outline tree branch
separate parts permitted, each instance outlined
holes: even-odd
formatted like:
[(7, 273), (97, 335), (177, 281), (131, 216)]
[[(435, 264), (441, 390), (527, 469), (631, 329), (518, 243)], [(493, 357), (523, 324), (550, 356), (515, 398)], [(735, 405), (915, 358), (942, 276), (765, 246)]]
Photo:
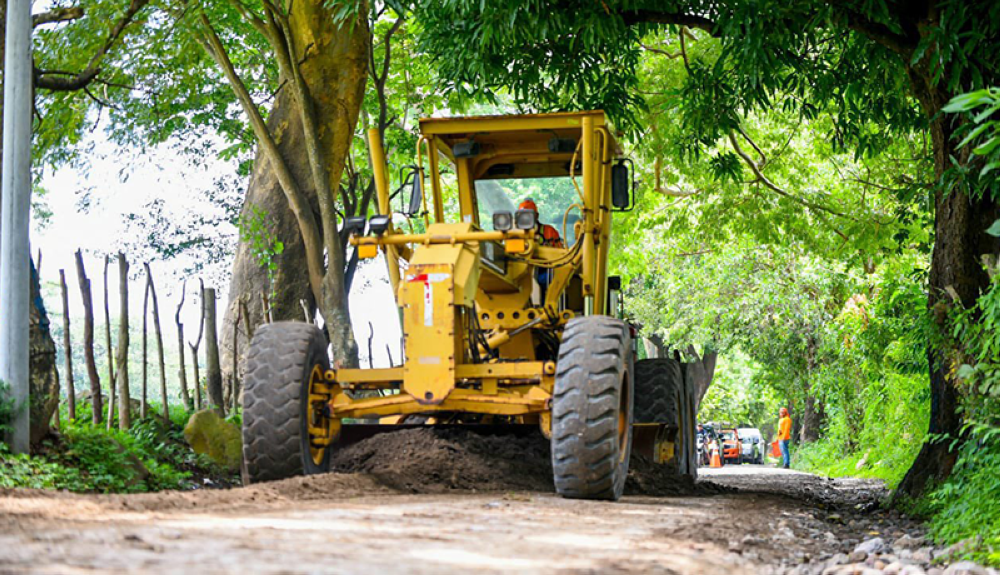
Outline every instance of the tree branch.
[[(759, 182), (769, 189), (781, 196), (787, 198), (813, 210), (823, 212), (843, 218), (854, 220), (851, 216), (824, 206), (809, 201), (789, 193), (776, 185), (767, 178), (753, 160), (740, 146), (736, 138), (736, 132), (731, 130), (728, 135), (730, 141), (735, 151), (744, 161), (750, 168)], [(833, 230), (846, 241), (846, 235), (834, 227)]]
[(682, 13), (643, 9), (621, 11), (620, 14), (624, 22), (628, 26), (642, 23), (675, 25), (703, 30), (713, 36), (719, 36), (716, 31), (716, 22), (706, 17)]
[(134, 20), (137, 14), (149, 4), (150, 0), (131, 0), (128, 8), (125, 13), (111, 29), (105, 41), (93, 55), (85, 68), (74, 76), (65, 78), (55, 78), (47, 76), (35, 67), (34, 74), (35, 87), (52, 91), (76, 91), (88, 86), (97, 77), (101, 70), (100, 65), (104, 58), (122, 35), (124, 31)]
[(874, 21), (848, 7), (841, 0), (827, 0), (827, 4), (833, 8), (843, 18), (843, 23), (848, 28), (865, 36), (890, 50), (908, 58), (917, 45), (917, 41), (896, 33), (883, 24)]
[(200, 16), (203, 37), (197, 38), (203, 47), (222, 70), (249, 120), (254, 133), (261, 147), (275, 171), (282, 189), (296, 218), (302, 236), (307, 258), (307, 264), (311, 288), (318, 301), (322, 301), (322, 278), (324, 274), (323, 255), (323, 242), (310, 205), (294, 178), (251, 95), (236, 71), (222, 43), (206, 15), (202, 12)]
[(32, 15), (32, 21), (33, 27), (37, 27), (48, 24), (71, 21), (84, 17), (84, 9), (81, 7), (68, 7), (66, 8), (57, 8), (44, 12)]

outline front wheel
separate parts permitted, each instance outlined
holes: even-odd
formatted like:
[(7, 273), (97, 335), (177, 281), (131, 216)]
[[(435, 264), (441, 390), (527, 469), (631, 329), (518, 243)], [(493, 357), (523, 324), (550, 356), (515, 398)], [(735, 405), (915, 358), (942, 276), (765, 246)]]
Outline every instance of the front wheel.
[(250, 345), (244, 382), (243, 405), (243, 483), (273, 480), (304, 474), (322, 473), (329, 469), (330, 448), (321, 444), (310, 432), (331, 425), (322, 414), (322, 402), (310, 403), (310, 390), (322, 391), (324, 372), (330, 368), (326, 340), (322, 332), (314, 325), (300, 322), (276, 322), (259, 327)]
[(605, 316), (590, 316), (570, 319), (564, 332), (559, 352), (552, 405), (552, 461), (556, 491), (565, 498), (617, 500), (622, 495), (628, 470), (632, 439), (633, 405), (633, 361), (628, 326), (620, 320)]

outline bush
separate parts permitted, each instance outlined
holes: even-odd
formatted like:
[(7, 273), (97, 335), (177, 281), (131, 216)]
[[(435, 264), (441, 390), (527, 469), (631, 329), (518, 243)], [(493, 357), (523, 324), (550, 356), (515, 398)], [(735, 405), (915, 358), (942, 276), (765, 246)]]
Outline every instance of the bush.
[[(61, 434), (44, 442), (39, 452), (32, 455), (14, 455), (0, 445), (0, 487), (17, 487), (63, 489), (78, 492), (127, 493), (189, 488), (193, 486), (191, 479), (193, 475), (210, 475), (222, 484), (234, 482), (234, 478), (203, 457), (192, 452), (184, 440), (180, 426), (172, 421), (166, 425), (157, 414), (137, 421), (128, 432), (92, 425), (90, 405), (82, 403), (78, 406), (76, 421), (69, 421), (63, 416)], [(187, 412), (176, 408), (170, 418), (186, 422)]]
[(4, 381), (0, 379), (0, 439), (12, 430), (11, 426), (16, 410), (16, 403), (14, 399), (10, 397), (10, 389), (8, 384)]
[(950, 478), (915, 506), (915, 511), (930, 518), (931, 535), (941, 543), (953, 543), (974, 537), (979, 542), (971, 548), (968, 558), (1000, 567), (1000, 440), (968, 441), (961, 449), (958, 462)]

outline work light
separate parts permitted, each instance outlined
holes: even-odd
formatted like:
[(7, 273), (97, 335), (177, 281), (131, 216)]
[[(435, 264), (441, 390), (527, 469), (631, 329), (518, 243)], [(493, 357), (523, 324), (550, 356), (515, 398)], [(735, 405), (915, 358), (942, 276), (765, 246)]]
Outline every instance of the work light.
[(537, 221), (537, 212), (529, 209), (521, 209), (516, 211), (515, 220), (515, 225), (517, 229), (528, 230), (535, 228)]
[(377, 236), (382, 236), (387, 230), (390, 223), (390, 215), (378, 215), (371, 218), (368, 223), (370, 232)]
[(512, 227), (513, 220), (511, 212), (507, 211), (498, 211), (493, 214), (493, 226), (495, 231), (509, 231)]
[(364, 235), (366, 220), (365, 216), (357, 216), (355, 217), (348, 217), (345, 222), (346, 233), (350, 234)]

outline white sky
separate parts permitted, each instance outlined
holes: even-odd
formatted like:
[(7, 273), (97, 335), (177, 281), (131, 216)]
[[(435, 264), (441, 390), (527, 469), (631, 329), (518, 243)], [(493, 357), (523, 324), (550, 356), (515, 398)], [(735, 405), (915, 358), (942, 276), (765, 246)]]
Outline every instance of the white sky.
[[(86, 169), (63, 168), (56, 173), (45, 172), (40, 185), (49, 192), (43, 199), (54, 215), (43, 229), (33, 222), (30, 236), (33, 253), (41, 249), (43, 255), (41, 280), (58, 285), (60, 268), (66, 270), (72, 320), (83, 316), (75, 268), (74, 251), (82, 249), (88, 276), (91, 280), (97, 325), (101, 324), (103, 253), (116, 252), (121, 246), (138, 241), (128, 230), (126, 215), (140, 213), (149, 202), (162, 197), (166, 209), (175, 212), (191, 210), (207, 213), (214, 209), (203, 193), (216, 184), (217, 177), (235, 173), (235, 163), (205, 157), (196, 165), (168, 146), (154, 148), (141, 155), (124, 152), (105, 140), (98, 129), (92, 137), (92, 152), (85, 157)], [(380, 259), (360, 267), (350, 299), (352, 317), (362, 357), (362, 365), (367, 365), (368, 321), (376, 327), (373, 347), (376, 366), (387, 366), (386, 343), (392, 347), (394, 360), (399, 361), (400, 328), (384, 266)], [(181, 256), (170, 262), (151, 262), (160, 302), (161, 323), (167, 345), (177, 341), (173, 315), (179, 300), (184, 268), (190, 266), (192, 256)], [(220, 315), (228, 297), (227, 281), (230, 262), (225, 262), (224, 269), (206, 270), (206, 287), (215, 287), (220, 298)], [(197, 287), (197, 277), (190, 277), (182, 321), (190, 337), (199, 319), (197, 300), (191, 298), (191, 289)], [(144, 276), (135, 278), (130, 284), (130, 319), (134, 326), (141, 322)], [(113, 262), (109, 272), (111, 315), (118, 316), (117, 267)], [(53, 317), (62, 314), (61, 303), (57, 296), (46, 298), (46, 305)], [(85, 214), (78, 208), (81, 192), (90, 189), (91, 205)], [(143, 262), (130, 258), (130, 273), (139, 274)], [(227, 235), (235, 240), (236, 229), (229, 229)], [(248, 180), (242, 180), (239, 185), (245, 190)]]

